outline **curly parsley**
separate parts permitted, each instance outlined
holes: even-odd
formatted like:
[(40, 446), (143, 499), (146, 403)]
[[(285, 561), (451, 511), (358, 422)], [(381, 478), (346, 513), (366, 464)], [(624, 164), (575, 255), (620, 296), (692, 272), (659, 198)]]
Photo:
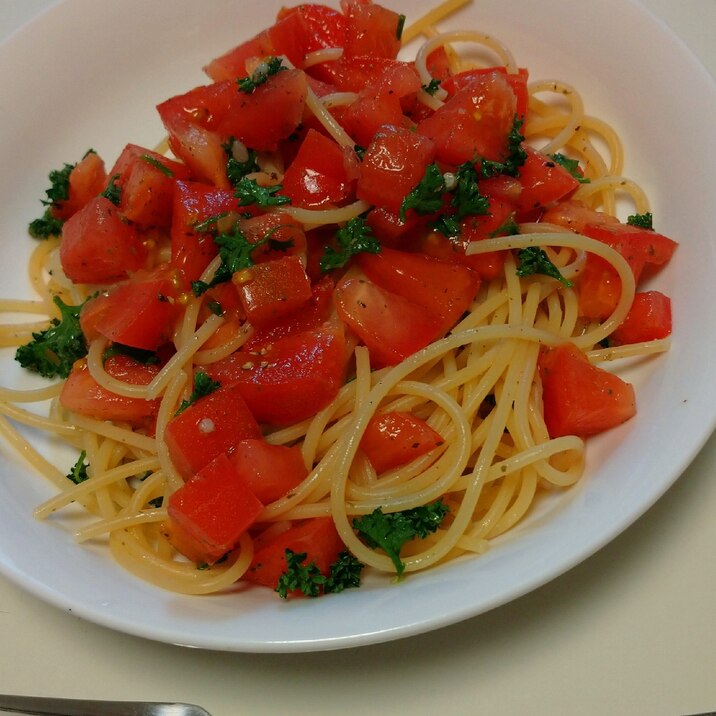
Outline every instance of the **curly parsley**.
[(325, 272), (342, 267), (355, 255), (363, 252), (376, 254), (380, 252), (381, 246), (378, 240), (373, 234), (371, 228), (362, 216), (351, 218), (336, 234), (337, 248), (327, 245), (320, 260), (320, 270)]

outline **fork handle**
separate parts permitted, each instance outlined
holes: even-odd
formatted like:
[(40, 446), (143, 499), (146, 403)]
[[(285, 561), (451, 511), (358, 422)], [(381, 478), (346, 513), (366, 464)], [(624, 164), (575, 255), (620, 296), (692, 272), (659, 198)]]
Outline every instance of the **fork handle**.
[(182, 716), (193, 713), (199, 714), (207, 712), (198, 710), (191, 712), (185, 704), (168, 703), (127, 702), (26, 696), (0, 695), (0, 712), (16, 712), (41, 716)]

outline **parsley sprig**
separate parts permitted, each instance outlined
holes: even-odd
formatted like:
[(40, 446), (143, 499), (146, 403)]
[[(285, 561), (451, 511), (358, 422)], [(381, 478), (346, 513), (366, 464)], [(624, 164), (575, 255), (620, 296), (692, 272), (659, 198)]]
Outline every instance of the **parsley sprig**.
[(177, 410), (175, 416), (179, 415), (201, 398), (209, 395), (221, 387), (220, 382), (213, 380), (203, 371), (197, 371), (194, 376), (194, 383), (192, 392), (189, 398), (182, 401)]
[(59, 377), (64, 378), (68, 377), (74, 362), (87, 354), (87, 343), (81, 328), (79, 318), (82, 305), (69, 305), (64, 303), (60, 297), (55, 296), (53, 300), (60, 312), (60, 318), (53, 318), (45, 331), (33, 332), (31, 341), (16, 350), (15, 359), (25, 368), (47, 378)]
[(405, 565), (399, 556), (403, 545), (416, 538), (424, 538), (438, 529), (449, 510), (441, 499), (426, 505), (394, 513), (384, 513), (381, 508), (376, 508), (372, 513), (353, 519), (353, 526), (360, 534), (371, 548), (381, 547), (390, 558), (395, 566), (398, 577), (404, 573)]
[(443, 205), (443, 196), (447, 190), (444, 177), (437, 164), (433, 163), (427, 166), (423, 178), (407, 195), (402, 202), (400, 210), (400, 219), (405, 222), (407, 210), (412, 209), (422, 215), (430, 214), (439, 211)]
[(342, 267), (355, 255), (363, 252), (376, 254), (380, 252), (381, 246), (378, 240), (373, 234), (371, 228), (362, 216), (351, 218), (336, 234), (337, 248), (327, 245), (319, 263), (321, 271), (325, 272)]
[(653, 230), (653, 216), (651, 212), (645, 212), (647, 213), (630, 215), (627, 219), (627, 224), (633, 226), (649, 230)]
[(282, 63), (281, 58), (275, 57), (268, 57), (247, 77), (238, 79), (237, 82), (239, 90), (247, 94), (253, 93), (258, 87), (266, 82), (270, 76), (287, 69)]
[(252, 205), (257, 205), (263, 208), (282, 205), (291, 202), (289, 197), (278, 194), (282, 189), (282, 185), (263, 186), (259, 185), (255, 179), (250, 179), (244, 176), (235, 185), (235, 197), (239, 199), (239, 206), (244, 207)]
[(287, 548), (285, 552), (287, 564), (287, 568), (279, 578), (276, 590), (281, 598), (286, 599), (292, 593), (298, 591), (308, 597), (317, 597), (323, 594), (340, 592), (348, 588), (356, 588), (360, 586), (361, 573), (364, 565), (348, 552), (344, 550), (339, 555), (337, 560), (331, 565), (329, 575), (323, 575), (314, 561), (307, 563), (307, 553), (297, 553)]
[(516, 272), (518, 276), (524, 277), (536, 274), (546, 275), (559, 281), (564, 285), (568, 287), (573, 286), (572, 282), (565, 278), (554, 264), (549, 258), (546, 252), (540, 247), (533, 246), (519, 250), (517, 254), (518, 262), (518, 267)]
[(560, 153), (555, 153), (548, 156), (556, 163), (570, 173), (570, 175), (580, 183), (589, 183), (592, 181), (589, 178), (584, 176), (579, 167), (579, 161), (575, 159), (572, 159)]
[(88, 471), (89, 466), (86, 460), (87, 454), (85, 450), (82, 450), (77, 460), (66, 477), (75, 484), (79, 484), (90, 478), (89, 477)]
[(481, 173), (484, 178), (488, 178), (502, 174), (510, 176), (518, 176), (520, 167), (524, 164), (527, 157), (523, 144), (525, 138), (520, 131), (525, 119), (515, 115), (512, 127), (507, 139), (508, 145), (507, 157), (502, 161), (495, 161), (484, 159), (481, 160), (480, 167)]

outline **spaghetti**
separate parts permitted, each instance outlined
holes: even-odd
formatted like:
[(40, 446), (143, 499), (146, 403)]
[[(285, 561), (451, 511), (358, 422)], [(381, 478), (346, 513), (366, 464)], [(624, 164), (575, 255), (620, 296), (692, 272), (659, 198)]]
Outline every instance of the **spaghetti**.
[[(134, 423), (71, 413), (60, 399), (62, 381), (32, 392), (0, 388), (0, 433), (61, 491), (35, 510), (37, 519), (45, 519), (75, 503), (91, 516), (76, 535), (78, 541), (107, 540), (113, 557), (127, 570), (165, 589), (194, 595), (226, 590), (250, 572), (259, 545), (301, 521), (331, 517), (343, 545), (365, 566), (394, 574), (395, 559), (365, 539), (355, 528), (355, 519), (378, 511), (391, 514), (442, 501), (449, 511), (437, 530), (404, 544), (400, 557), (406, 573), (421, 570), (466, 554), (478, 554), (527, 516), (542, 493), (571, 487), (583, 476), (585, 436), (551, 435), (545, 421), (540, 362), (543, 351), (571, 342), (594, 363), (667, 350), (668, 338), (605, 346), (604, 342), (627, 320), (637, 292), (634, 268), (615, 245), (573, 231), (574, 206), (611, 225), (619, 201), (629, 199), (638, 215), (649, 212), (648, 199), (635, 183), (622, 177), (623, 152), (617, 133), (602, 120), (588, 116), (578, 91), (562, 81), (530, 82), (526, 122), (520, 127), (526, 143), (549, 155), (559, 152), (578, 160), (584, 180), (570, 196), (566, 214), (557, 205), (514, 224), (508, 233), (466, 242), (464, 259), (500, 254), (504, 267), (490, 280), (483, 280), (468, 310), (448, 332), (395, 365), (384, 365), (352, 334), (351, 377), (318, 412), (291, 425), (263, 430), (267, 444), (298, 448), (308, 476), (286, 494), (264, 505), (252, 528), (243, 533), (225, 558), (201, 570), (181, 554), (167, 529), (169, 499), (186, 484), (164, 436), (182, 401), (190, 399), (196, 371), (210, 370), (251, 343), (257, 332), (248, 322), (233, 326), (226, 315), (206, 315), (205, 296), (182, 293), (180, 315), (171, 335), (172, 355), (143, 382), (129, 383), (107, 371), (107, 336), (90, 339), (85, 367), (95, 384), (113, 395), (146, 402), (159, 401), (152, 429)], [(403, 42), (425, 37), (414, 64), (423, 87), (416, 92), (416, 113), (426, 117), (448, 105), (453, 95), (441, 86), (429, 93), (437, 55), (444, 54), (448, 77), (475, 68), (459, 58), (456, 45), (476, 43), (494, 55), (501, 72), (515, 78), (520, 71), (511, 51), (485, 32), (439, 32), (437, 24), (469, 0), (447, 0), (403, 31)], [(414, 415), (442, 438), (430, 451), (396, 467), (378, 473), (361, 446), (370, 421), (392, 412)], [(2, 301), (2, 312), (58, 317), (53, 298), (59, 296), (67, 305), (80, 305), (95, 292), (96, 287), (67, 279), (60, 259), (59, 238), (39, 243), (30, 262), (30, 277), (40, 301)], [(357, 87), (321, 93), (314, 85), (307, 90), (306, 107), (312, 121), (348, 153), (358, 143), (341, 122), (339, 110), (352, 106), (362, 97)], [(344, 225), (371, 210), (373, 203), (353, 195), (337, 206), (278, 205), (268, 213), (300, 224), (305, 233)], [(84, 452), (88, 477), (74, 486), (13, 427), (13, 422), (42, 430)], [(580, 305), (580, 281), (590, 257), (596, 257), (616, 275), (620, 293), (607, 316), (586, 319)], [(287, 167), (275, 152), (257, 152), (257, 183), (270, 188), (280, 185)], [(538, 273), (521, 278), (519, 251), (542, 249), (563, 280)], [(0, 326), (2, 346), (23, 346), (41, 327), (34, 321)], [(306, 71), (342, 62), (344, 50), (328, 46), (307, 52), (302, 68)], [(206, 266), (198, 280), (210, 286), (222, 264), (219, 256)], [(19, 406), (49, 400), (49, 414), (44, 418)], [(234, 156), (249, 157), (246, 146), (234, 147)], [(167, 247), (160, 244), (153, 255), (157, 265)], [(435, 238), (436, 230), (420, 229)]]

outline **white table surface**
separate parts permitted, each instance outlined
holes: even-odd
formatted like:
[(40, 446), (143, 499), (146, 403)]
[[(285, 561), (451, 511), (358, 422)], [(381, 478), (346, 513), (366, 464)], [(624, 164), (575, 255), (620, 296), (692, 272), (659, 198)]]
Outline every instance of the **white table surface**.
[[(712, 439), (685, 474), (652, 510), (611, 544), (570, 572), (523, 598), (464, 623), (407, 640), (353, 650), (300, 655), (248, 655), (205, 652), (155, 643), (109, 631), (47, 605), (0, 577), (0, 692), (99, 698), (187, 701), (202, 704), (216, 716), (243, 714), (351, 714), (355, 713), (458, 714), (590, 714), (673, 716), (716, 711), (716, 437)], [(716, 76), (716, 0), (643, 0), (644, 4), (673, 28)], [(0, 40), (51, 4), (53, 0), (0, 0)], [(716, 118), (702, 118), (709, 127)]]

